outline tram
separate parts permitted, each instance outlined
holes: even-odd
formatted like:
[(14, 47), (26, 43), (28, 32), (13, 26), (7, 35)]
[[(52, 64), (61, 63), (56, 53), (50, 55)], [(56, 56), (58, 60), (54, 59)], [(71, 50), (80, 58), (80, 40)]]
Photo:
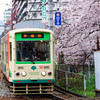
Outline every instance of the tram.
[(52, 94), (54, 89), (53, 87), (54, 79), (54, 44), (53, 33), (52, 31), (47, 29), (33, 28), (19, 28), (21, 29), (16, 29), (8, 32), (5, 36), (2, 37), (1, 42), (1, 70), (2, 74), (6, 79), (8, 82), (9, 87), (11, 92), (16, 95), (29, 94)]

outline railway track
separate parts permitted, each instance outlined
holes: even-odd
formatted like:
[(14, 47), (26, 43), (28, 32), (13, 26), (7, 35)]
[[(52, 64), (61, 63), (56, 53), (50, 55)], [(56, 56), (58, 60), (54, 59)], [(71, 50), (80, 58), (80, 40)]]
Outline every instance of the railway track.
[[(37, 95), (33, 96), (29, 95), (31, 96), (25, 96), (27, 95), (23, 96), (18, 97), (21, 98), (21, 100), (100, 100), (100, 99), (96, 98), (97, 99), (94, 98), (92, 99), (88, 97), (80, 95), (76, 93), (74, 93), (65, 89), (62, 88), (56, 85), (54, 85), (54, 93), (52, 94), (46, 95), (48, 94), (44, 95)], [(3, 81), (4, 86), (2, 86), (2, 90), (4, 87), (7, 87), (6, 83), (4, 82)], [(14, 98), (18, 98), (17, 96)], [(11, 96), (10, 94), (9, 96)]]
[(94, 100), (96, 99), (92, 99), (88, 97), (75, 93), (72, 92), (62, 88), (56, 85), (55, 84), (54, 93), (53, 94), (47, 95), (41, 95), (40, 97), (40, 95), (37, 97), (35, 96), (31, 97), (25, 96), (22, 98), (25, 98), (27, 100)]
[[(60, 93), (62, 93), (62, 96), (66, 97), (70, 97), (71, 99), (75, 98), (73, 99), (77, 100), (75, 99), (80, 100), (94, 100), (96, 99), (89, 98), (89, 97), (78, 94), (67, 90), (56, 85), (54, 86), (54, 90)], [(54, 93), (55, 93), (55, 92), (54, 91)]]
[(51, 95), (42, 95), (42, 97), (40, 96), (36, 97), (38, 96), (31, 96), (33, 97), (27, 96), (20, 97), (23, 98), (26, 100), (66, 100), (66, 99), (61, 97), (54, 94), (49, 94)]

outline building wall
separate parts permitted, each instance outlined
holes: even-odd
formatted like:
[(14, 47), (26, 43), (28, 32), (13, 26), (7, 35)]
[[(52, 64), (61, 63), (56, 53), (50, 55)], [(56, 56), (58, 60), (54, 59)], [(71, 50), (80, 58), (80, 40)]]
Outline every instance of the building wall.
[(0, 26), (0, 35), (1, 37), (3, 30), (4, 32), (4, 26)]
[[(42, 0), (12, 0), (12, 9), (13, 7), (12, 12), (12, 24), (13, 26), (13, 21), (19, 22), (27, 20), (42, 20)], [(53, 10), (54, 12), (57, 11), (57, 7), (58, 8), (60, 3), (58, 2), (65, 2), (66, 0), (53, 0)], [(47, 14), (45, 15), (48, 15), (48, 6), (46, 3), (46, 10)], [(48, 2), (48, 0), (44, 0), (44, 1)], [(71, 0), (67, 0), (67, 3), (69, 1)]]
[(4, 24), (5, 22), (6, 24), (7, 20), (11, 20), (11, 8), (10, 8), (4, 11)]

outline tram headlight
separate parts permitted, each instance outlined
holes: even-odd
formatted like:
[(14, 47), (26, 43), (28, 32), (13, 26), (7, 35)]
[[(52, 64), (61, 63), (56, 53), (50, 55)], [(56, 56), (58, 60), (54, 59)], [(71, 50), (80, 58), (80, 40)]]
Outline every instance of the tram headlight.
[(40, 74), (43, 76), (47, 75), (46, 74), (46, 72), (44, 71)]
[(21, 73), (21, 74), (24, 78), (27, 74), (25, 71)]

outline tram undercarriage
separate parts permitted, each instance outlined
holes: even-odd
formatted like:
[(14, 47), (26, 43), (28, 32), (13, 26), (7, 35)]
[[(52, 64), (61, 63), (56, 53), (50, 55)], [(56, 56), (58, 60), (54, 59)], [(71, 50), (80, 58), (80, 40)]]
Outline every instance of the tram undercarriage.
[(10, 91), (14, 93), (13, 94), (17, 95), (30, 94), (52, 94), (53, 92), (54, 87), (53, 83), (48, 83), (50, 84), (44, 83), (29, 83), (31, 84), (27, 83), (29, 84), (12, 84), (10, 87)]

